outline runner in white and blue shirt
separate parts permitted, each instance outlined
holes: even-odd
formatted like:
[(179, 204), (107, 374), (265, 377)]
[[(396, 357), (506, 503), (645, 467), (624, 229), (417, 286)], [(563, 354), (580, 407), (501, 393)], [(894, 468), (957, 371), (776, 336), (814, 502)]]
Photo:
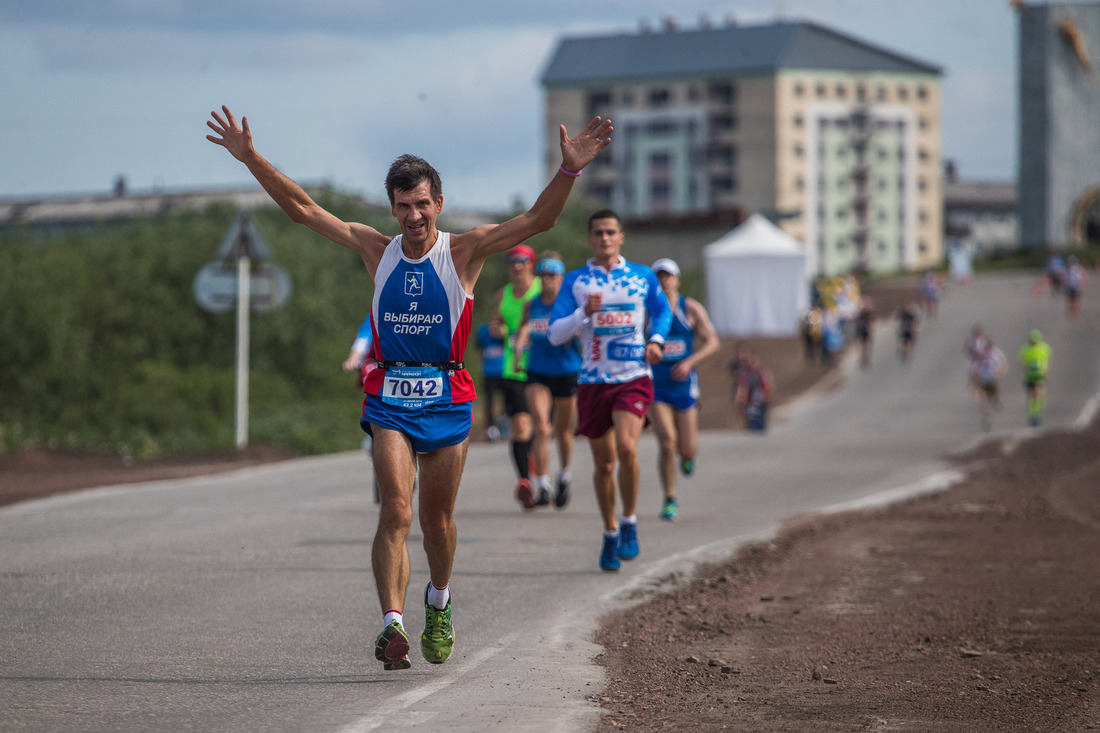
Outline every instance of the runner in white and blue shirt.
[[(550, 316), (550, 343), (562, 343), (575, 335), (579, 337), (583, 362), (579, 377), (580, 384), (609, 384), (629, 382), (642, 377), (652, 377), (652, 371), (645, 359), (647, 315), (652, 323), (652, 342), (662, 347), (671, 322), (671, 310), (654, 273), (648, 266), (627, 261), (619, 255), (609, 269), (601, 266), (591, 258), (584, 267), (568, 272)], [(590, 296), (601, 296), (600, 309), (588, 316), (584, 306)]]
[[(624, 240), (621, 219), (614, 211), (606, 209), (590, 215), (587, 239), (594, 255), (585, 266), (567, 274), (550, 316), (550, 343), (561, 344), (576, 335), (581, 340), (582, 360), (577, 399), (578, 417), (577, 433), (588, 437), (595, 467), (594, 483), (604, 528), (603, 543), (598, 565), (604, 570), (617, 571), (621, 560), (632, 560), (639, 552), (636, 511), (640, 470), (636, 449), (653, 394), (650, 364), (659, 362), (671, 319), (671, 309), (653, 271), (647, 266), (629, 262), (620, 255)], [(615, 511), (618, 498), (622, 504), (622, 516), (616, 520)]]

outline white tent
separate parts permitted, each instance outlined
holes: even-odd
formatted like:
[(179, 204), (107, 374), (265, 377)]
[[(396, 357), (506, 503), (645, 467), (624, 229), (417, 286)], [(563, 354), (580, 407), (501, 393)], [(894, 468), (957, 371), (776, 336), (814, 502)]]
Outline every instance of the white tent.
[(719, 334), (725, 336), (788, 336), (797, 333), (801, 314), (808, 306), (809, 296), (803, 245), (758, 214), (754, 214), (739, 226), (703, 249), (709, 314)]

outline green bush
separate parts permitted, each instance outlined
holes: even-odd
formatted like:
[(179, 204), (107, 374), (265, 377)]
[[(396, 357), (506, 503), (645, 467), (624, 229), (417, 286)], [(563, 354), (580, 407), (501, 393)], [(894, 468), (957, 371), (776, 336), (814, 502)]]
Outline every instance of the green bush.
[[(35, 446), (109, 450), (141, 458), (232, 447), (235, 437), (236, 313), (210, 314), (197, 307), (191, 288), (197, 271), (211, 260), (238, 212), (221, 205), (201, 213), (167, 214), (119, 225), (71, 229), (49, 239), (24, 229), (0, 237), (0, 452)], [(250, 442), (284, 447), (302, 455), (355, 449), (363, 435), (357, 425), (362, 398), (353, 376), (340, 371), (358, 326), (369, 309), (374, 288), (359, 256), (291, 222), (280, 210), (254, 211), (253, 220), (272, 250), (274, 262), (289, 273), (294, 291), (282, 309), (250, 315)], [(532, 240), (535, 250), (557, 249), (571, 268), (590, 256), (584, 237), (585, 211), (578, 207), (565, 211), (557, 228)], [(326, 190), (318, 200), (341, 218), (367, 223), (384, 232), (397, 233), (389, 212), (368, 209), (355, 199)], [(496, 290), (507, 281), (503, 256), (488, 260), (475, 294), (475, 324), (488, 319)], [(480, 374), (476, 348), (469, 348), (466, 360), (473, 374)]]

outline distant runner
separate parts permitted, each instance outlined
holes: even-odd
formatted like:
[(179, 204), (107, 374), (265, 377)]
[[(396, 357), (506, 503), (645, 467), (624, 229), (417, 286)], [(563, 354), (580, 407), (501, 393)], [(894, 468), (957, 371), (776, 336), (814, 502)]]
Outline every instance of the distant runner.
[(1028, 425), (1035, 427), (1040, 426), (1046, 400), (1046, 381), (1051, 355), (1051, 348), (1043, 339), (1041, 332), (1037, 329), (1031, 329), (1028, 340), (1021, 348), (1017, 356), (1024, 372), (1024, 384), (1026, 392), (1028, 408)]

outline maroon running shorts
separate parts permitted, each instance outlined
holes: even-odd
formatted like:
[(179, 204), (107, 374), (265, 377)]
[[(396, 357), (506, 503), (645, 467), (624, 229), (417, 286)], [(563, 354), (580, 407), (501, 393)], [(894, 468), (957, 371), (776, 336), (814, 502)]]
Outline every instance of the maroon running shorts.
[(612, 414), (615, 411), (625, 411), (645, 419), (648, 408), (654, 397), (654, 390), (651, 378), (646, 375), (625, 383), (597, 384), (582, 384), (578, 385), (577, 402), (578, 423), (575, 433), (593, 439), (601, 438), (613, 425)]

